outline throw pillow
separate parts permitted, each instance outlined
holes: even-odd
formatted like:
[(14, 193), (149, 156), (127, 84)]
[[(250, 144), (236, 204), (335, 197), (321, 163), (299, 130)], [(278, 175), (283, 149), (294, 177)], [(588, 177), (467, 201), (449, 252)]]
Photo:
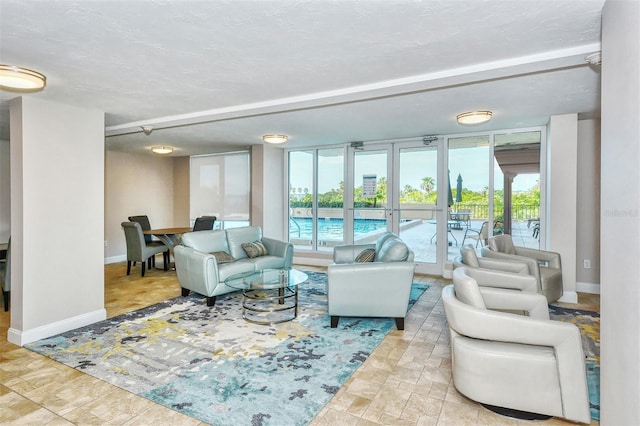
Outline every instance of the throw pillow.
[(261, 256), (269, 255), (267, 249), (261, 241), (256, 241), (251, 243), (245, 243), (241, 244), (242, 248), (246, 253), (249, 258), (253, 258)]
[(218, 264), (222, 264), (234, 262), (236, 260), (231, 255), (223, 251), (219, 251), (210, 253), (211, 254), (215, 257)]
[(362, 251), (355, 257), (354, 262), (358, 263), (373, 262), (375, 255), (375, 249), (371, 248), (369, 248)]

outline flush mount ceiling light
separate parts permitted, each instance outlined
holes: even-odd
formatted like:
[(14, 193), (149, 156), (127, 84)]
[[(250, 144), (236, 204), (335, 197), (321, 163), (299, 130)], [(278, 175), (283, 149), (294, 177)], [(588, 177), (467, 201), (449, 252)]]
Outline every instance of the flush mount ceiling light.
[(474, 111), (462, 113), (457, 115), (457, 123), (464, 125), (475, 125), (484, 123), (488, 121), (492, 118), (492, 111)]
[(169, 154), (173, 152), (174, 148), (169, 146), (155, 146), (151, 148), (152, 152), (163, 155)]
[(42, 74), (32, 70), (10, 65), (4, 65), (0, 64), (0, 89), (11, 91), (24, 92), (33, 92), (42, 90), (46, 85), (46, 77)]
[(287, 142), (289, 136), (285, 135), (275, 134), (269, 134), (267, 135), (263, 135), (263, 141), (266, 143), (275, 144), (279, 144)]

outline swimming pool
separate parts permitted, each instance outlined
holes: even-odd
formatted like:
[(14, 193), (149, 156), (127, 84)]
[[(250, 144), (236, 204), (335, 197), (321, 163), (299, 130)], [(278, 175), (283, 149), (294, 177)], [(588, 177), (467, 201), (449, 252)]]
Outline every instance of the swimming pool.
[[(322, 218), (318, 220), (318, 239), (327, 241), (331, 240), (338, 241), (342, 241), (344, 225), (342, 218)], [(386, 229), (388, 222), (384, 219), (354, 219), (354, 232), (355, 236), (361, 236), (373, 232)], [(290, 238), (298, 238), (311, 240), (312, 236), (312, 218), (290, 218)]]

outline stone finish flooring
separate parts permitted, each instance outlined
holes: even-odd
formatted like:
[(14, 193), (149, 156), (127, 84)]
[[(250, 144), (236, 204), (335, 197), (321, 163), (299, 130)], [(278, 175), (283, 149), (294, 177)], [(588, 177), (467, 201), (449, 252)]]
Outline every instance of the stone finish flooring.
[[(452, 385), (448, 331), (440, 297), (441, 289), (450, 282), (441, 278), (417, 275), (415, 281), (430, 284), (429, 288), (411, 310), (406, 318), (404, 331), (392, 330), (311, 423), (311, 425), (511, 425), (533, 423), (515, 420), (497, 415), (459, 394)], [(104, 424), (123, 425), (199, 425), (203, 423), (111, 385), (37, 354), (7, 342), (6, 338), (10, 320), (9, 313), (0, 312), (0, 424), (50, 425), (67, 424), (90, 425)], [(139, 268), (132, 268), (131, 276), (126, 276), (126, 263), (105, 265), (105, 306), (108, 318), (181, 295), (174, 271), (151, 270), (141, 279)], [(566, 305), (599, 311), (599, 296), (580, 293), (578, 305)], [(558, 418), (535, 423), (547, 426), (574, 424)], [(325, 269), (298, 265), (300, 269), (321, 271)]]

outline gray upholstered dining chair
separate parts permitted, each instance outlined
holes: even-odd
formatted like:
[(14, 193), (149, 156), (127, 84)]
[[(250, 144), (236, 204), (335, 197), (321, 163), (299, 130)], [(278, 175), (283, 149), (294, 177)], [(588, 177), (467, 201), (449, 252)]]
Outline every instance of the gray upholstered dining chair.
[(141, 226), (138, 222), (122, 222), (121, 225), (124, 230), (127, 247), (127, 275), (130, 275), (131, 266), (132, 262), (141, 262), (141, 276), (145, 276), (145, 269), (146, 263), (151, 268), (153, 264), (151, 260), (157, 254), (162, 253), (164, 262), (164, 270), (168, 270), (168, 259), (169, 253), (168, 249), (164, 244), (160, 245), (148, 245), (145, 241)]
[[(576, 325), (564, 322), (550, 320), (546, 297), (540, 294), (493, 288), (480, 287), (474, 278), (469, 275), (467, 268), (463, 267), (453, 271), (453, 284), (443, 288), (442, 296), (447, 322), (449, 326), (453, 384), (460, 393), (493, 411), (515, 417), (540, 420), (540, 416), (556, 416), (583, 423), (590, 423), (590, 409), (586, 376), (586, 370), (580, 332)], [(497, 310), (527, 311), (527, 316)]]
[(2, 287), (3, 298), (4, 302), (4, 311), (8, 311), (10, 302), (11, 278), (11, 238), (9, 238), (5, 262), (0, 262), (0, 283)]
[[(137, 215), (135, 216), (129, 216), (128, 219), (131, 222), (135, 222), (139, 223), (143, 232), (147, 231), (151, 230), (150, 222), (147, 215)], [(143, 233), (144, 241), (148, 247), (165, 247), (165, 245), (162, 241), (154, 240), (152, 235), (145, 234)], [(155, 255), (149, 259), (151, 259), (151, 263), (148, 268), (155, 266)], [(162, 256), (169, 256), (168, 251), (167, 254)], [(135, 261), (133, 264), (135, 265)]]
[(197, 231), (212, 230), (214, 226), (214, 224), (217, 218), (216, 216), (203, 216), (196, 218), (193, 229), (193, 231)]

